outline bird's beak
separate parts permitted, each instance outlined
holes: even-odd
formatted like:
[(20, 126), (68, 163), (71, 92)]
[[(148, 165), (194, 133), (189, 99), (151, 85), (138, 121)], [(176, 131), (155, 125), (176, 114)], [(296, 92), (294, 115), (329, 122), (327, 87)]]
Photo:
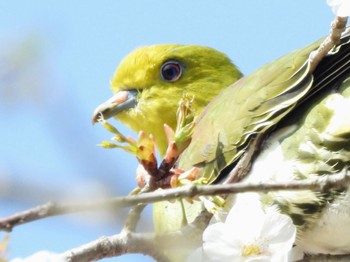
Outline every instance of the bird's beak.
[(117, 93), (112, 97), (103, 103), (98, 106), (97, 107), (94, 111), (92, 118), (92, 124), (96, 123), (101, 115), (105, 119), (111, 118), (120, 112), (125, 110), (128, 109), (135, 107), (137, 103), (137, 101), (136, 97), (138, 92), (137, 91), (133, 89), (134, 90), (126, 90), (120, 91)]

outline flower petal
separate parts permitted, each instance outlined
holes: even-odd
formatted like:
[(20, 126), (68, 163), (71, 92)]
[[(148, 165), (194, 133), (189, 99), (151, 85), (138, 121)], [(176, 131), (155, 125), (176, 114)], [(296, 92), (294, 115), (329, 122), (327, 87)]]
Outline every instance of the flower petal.
[(208, 257), (212, 261), (220, 261), (226, 258), (239, 257), (240, 253), (240, 249), (241, 243), (236, 239), (234, 234), (233, 236), (227, 229), (224, 223), (217, 223), (207, 227), (203, 234), (203, 248), (204, 252)]
[[(295, 232), (295, 227), (290, 217), (286, 215), (280, 213), (271, 209), (269, 209), (266, 215), (266, 216), (261, 233), (262, 236), (269, 237), (269, 239), (274, 239), (278, 238), (278, 241), (281, 236), (286, 238), (287, 239), (289, 239)], [(279, 234), (283, 231), (283, 235)], [(284, 230), (288, 229), (288, 231), (287, 232)], [(283, 241), (286, 239), (281, 239)]]
[(256, 256), (252, 257), (248, 257), (248, 258), (243, 261), (245, 262), (271, 262), (271, 257), (267, 256)]
[(206, 242), (210, 242), (214, 240), (222, 241), (227, 242), (226, 235), (225, 233), (227, 232), (224, 223), (219, 222), (219, 223), (212, 224), (208, 226), (205, 230), (203, 234), (203, 241)]
[[(276, 211), (270, 209), (267, 214), (265, 222), (261, 232), (261, 236), (269, 240), (269, 251), (274, 255), (278, 256), (282, 254), (284, 258), (286, 258), (288, 253), (291, 249), (295, 240), (296, 232), (296, 228), (292, 221), (290, 217), (279, 213)], [(281, 259), (280, 261), (286, 260), (285, 259)]]
[(345, 17), (350, 16), (350, 1), (348, 0), (327, 0), (327, 4), (331, 7), (334, 14), (341, 17)]
[[(264, 221), (265, 214), (262, 209), (261, 202), (259, 196), (255, 193), (244, 193), (238, 195), (235, 204), (227, 216), (225, 224), (228, 226), (228, 230), (233, 233), (231, 234), (239, 235), (239, 237), (246, 240), (250, 240), (258, 236)], [(249, 226), (242, 226), (247, 225)]]
[(220, 262), (225, 261), (238, 261), (241, 256), (241, 251), (239, 247), (234, 247), (230, 245), (225, 245), (224, 243), (216, 242), (212, 242), (208, 243), (208, 242), (203, 244), (203, 249), (205, 254), (209, 261), (216, 261)]
[(59, 254), (43, 250), (45, 251), (40, 251), (28, 257), (24, 258), (16, 258), (10, 261), (11, 262), (35, 262), (39, 261), (44, 262), (62, 262), (67, 261)]

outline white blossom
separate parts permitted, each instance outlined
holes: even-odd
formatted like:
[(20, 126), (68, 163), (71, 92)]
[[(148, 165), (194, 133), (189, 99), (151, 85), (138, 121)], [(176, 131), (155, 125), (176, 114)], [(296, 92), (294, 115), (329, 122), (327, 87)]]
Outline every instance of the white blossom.
[(66, 260), (60, 255), (59, 254), (47, 251), (40, 251), (28, 257), (24, 258), (16, 258), (11, 260), (10, 262), (65, 262)]
[(332, 8), (332, 10), (336, 16), (345, 17), (346, 17), (350, 16), (350, 0), (327, 0), (327, 4)]
[[(265, 213), (259, 204), (245, 203), (235, 204), (229, 213), (225, 223), (216, 223), (208, 226), (203, 235), (203, 246), (194, 252), (191, 256), (188, 261), (229, 262), (230, 261), (244, 262), (257, 261), (268, 261), (277, 262), (290, 261), (290, 254), (296, 235), (296, 229), (290, 217), (279, 213), (273, 208), (269, 208)], [(256, 203), (261, 203), (257, 200)]]

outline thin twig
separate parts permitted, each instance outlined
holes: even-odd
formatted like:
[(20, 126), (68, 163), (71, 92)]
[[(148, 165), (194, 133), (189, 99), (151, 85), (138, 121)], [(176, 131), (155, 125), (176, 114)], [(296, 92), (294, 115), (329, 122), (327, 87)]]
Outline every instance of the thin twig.
[(145, 204), (137, 204), (137, 205), (131, 208), (128, 214), (126, 221), (122, 230), (124, 232), (135, 232), (137, 224), (137, 223), (140, 219), (142, 211), (143, 211), (146, 206)]
[(7, 231), (11, 231), (13, 227), (26, 223), (52, 216), (87, 211), (106, 209), (113, 209), (133, 206), (139, 204), (145, 204), (160, 201), (166, 201), (181, 198), (190, 198), (207, 195), (216, 195), (233, 193), (254, 192), (283, 191), (281, 190), (306, 190), (323, 191), (330, 188), (343, 188), (350, 184), (350, 175), (346, 171), (341, 173), (322, 177), (315, 179), (275, 183), (271, 182), (261, 183), (242, 183), (218, 185), (209, 185), (205, 186), (191, 185), (170, 189), (151, 192), (133, 196), (121, 197), (81, 203), (71, 204), (65, 204), (49, 203), (27, 210), (15, 214), (4, 218), (0, 219), (0, 230)]
[(342, 33), (345, 29), (347, 21), (347, 17), (339, 17), (337, 16), (333, 21), (331, 25), (331, 29), (330, 33), (322, 43), (317, 50), (316, 50), (310, 54), (309, 62), (310, 66), (310, 72), (313, 72), (322, 59), (327, 55), (330, 50), (338, 44), (339, 44), (341, 35)]
[(224, 184), (236, 183), (240, 181), (248, 173), (253, 162), (253, 159), (259, 151), (261, 145), (265, 136), (265, 133), (259, 133), (251, 142), (248, 146), (242, 157), (240, 158), (238, 162), (233, 169), (232, 169), (223, 183)]
[[(140, 219), (142, 211), (143, 211), (146, 206), (146, 204), (139, 203), (131, 208), (128, 213), (126, 220), (123, 227), (122, 232), (126, 233), (135, 232), (136, 230), (137, 224)], [(143, 194), (151, 191), (150, 187), (147, 186), (142, 189), (141, 190), (139, 194), (141, 195)]]

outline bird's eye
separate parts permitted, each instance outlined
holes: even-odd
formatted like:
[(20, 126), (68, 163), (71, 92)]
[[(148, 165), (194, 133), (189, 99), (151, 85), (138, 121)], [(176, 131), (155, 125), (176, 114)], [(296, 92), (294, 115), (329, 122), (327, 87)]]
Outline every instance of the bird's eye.
[(179, 62), (175, 61), (166, 61), (162, 66), (160, 70), (161, 75), (162, 79), (169, 82), (173, 82), (178, 80), (181, 77), (182, 73), (182, 66)]

